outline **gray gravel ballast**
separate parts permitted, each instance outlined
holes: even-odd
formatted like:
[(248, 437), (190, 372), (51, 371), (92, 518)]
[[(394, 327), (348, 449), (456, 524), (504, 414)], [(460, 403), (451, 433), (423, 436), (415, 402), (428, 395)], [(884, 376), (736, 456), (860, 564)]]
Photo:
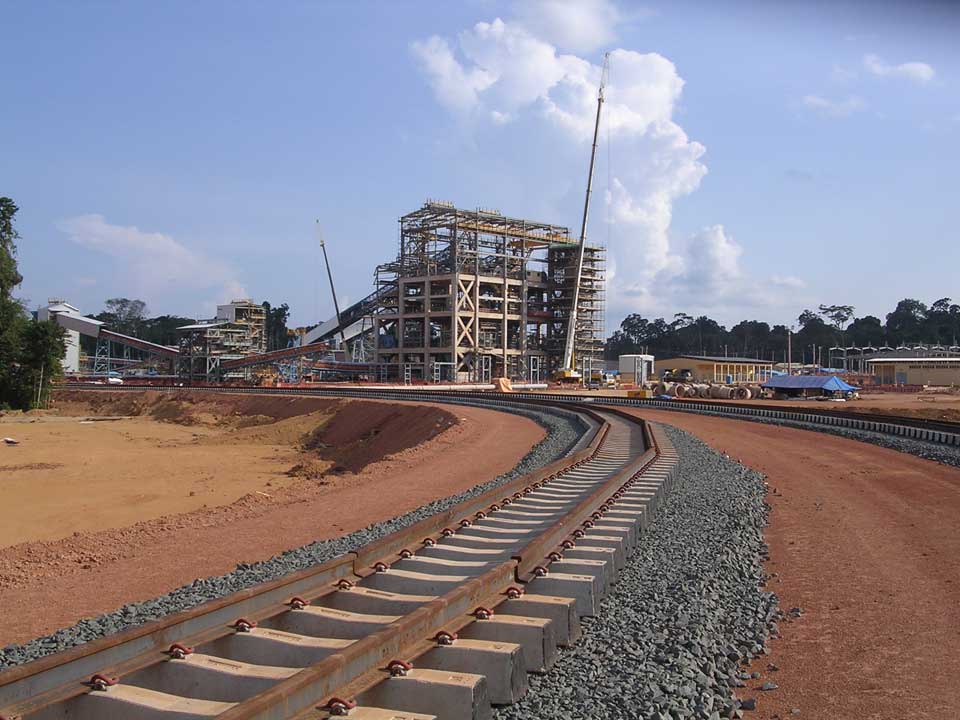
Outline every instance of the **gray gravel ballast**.
[(565, 651), (549, 674), (531, 677), (530, 692), (520, 703), (497, 710), (497, 720), (522, 720), (581, 717), (674, 720), (681, 718), (716, 720), (742, 715), (734, 689), (743, 685), (741, 663), (763, 652), (768, 635), (780, 615), (775, 594), (763, 591), (764, 528), (768, 519), (763, 476), (717, 453), (686, 432), (665, 427), (680, 456), (676, 482), (617, 583), (602, 604), (597, 617), (584, 619), (584, 636), (578, 645)]

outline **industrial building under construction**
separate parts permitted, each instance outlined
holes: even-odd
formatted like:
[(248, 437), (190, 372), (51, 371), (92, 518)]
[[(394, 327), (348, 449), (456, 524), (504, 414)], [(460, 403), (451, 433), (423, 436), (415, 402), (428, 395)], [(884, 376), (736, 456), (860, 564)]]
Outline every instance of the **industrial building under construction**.
[[(447, 202), (431, 202), (400, 219), (400, 241), (397, 259), (376, 268), (376, 301), (371, 308), (375, 363), (385, 368), (387, 376), (405, 380), (468, 381), (489, 382), (494, 376), (538, 382), (561, 368), (575, 286), (578, 243), (563, 226), (505, 216), (494, 210), (462, 210)], [(602, 358), (604, 301), (604, 247), (585, 246), (581, 277), (574, 349), (575, 364), (578, 369)]]

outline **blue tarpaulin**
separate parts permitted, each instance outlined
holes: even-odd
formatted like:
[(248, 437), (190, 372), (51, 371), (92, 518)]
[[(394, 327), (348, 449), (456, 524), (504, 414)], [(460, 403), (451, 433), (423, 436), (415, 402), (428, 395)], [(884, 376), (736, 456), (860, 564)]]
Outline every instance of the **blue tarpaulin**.
[(836, 391), (847, 392), (857, 390), (857, 388), (848, 384), (838, 377), (834, 376), (806, 376), (786, 375), (773, 377), (762, 385), (763, 388), (786, 390), (786, 389)]

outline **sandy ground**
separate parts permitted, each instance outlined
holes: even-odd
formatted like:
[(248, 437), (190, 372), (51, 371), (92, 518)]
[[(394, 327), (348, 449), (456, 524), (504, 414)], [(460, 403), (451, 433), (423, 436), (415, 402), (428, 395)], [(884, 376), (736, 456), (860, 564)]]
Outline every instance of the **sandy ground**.
[[(423, 406), (306, 398), (272, 407), (272, 397), (258, 407), (245, 397), (173, 399), (153, 392), (136, 400), (102, 393), (90, 397), (67, 392), (57, 399), (55, 412), (68, 415), (81, 410), (94, 415), (66, 417), (47, 414), (25, 424), (15, 417), (0, 419), (0, 429), (20, 442), (17, 446), (0, 445), (0, 490), (7, 501), (0, 506), (0, 547), (23, 542), (64, 538), (75, 532), (91, 532), (234, 502), (246, 494), (274, 493), (304, 476), (327, 485), (331, 471), (359, 471), (368, 463), (428, 439), (457, 422), (449, 411)], [(119, 411), (136, 413), (133, 417), (103, 415)]]
[[(766, 474), (771, 487), (771, 523), (766, 534), (771, 558), (766, 571), (777, 574), (768, 587), (780, 596), (782, 609), (802, 608), (801, 618), (781, 624), (782, 638), (772, 642), (772, 653), (751, 667), (763, 675), (738, 692), (740, 697), (758, 697), (758, 710), (746, 716), (767, 719), (791, 717), (869, 720), (960, 718), (960, 571), (960, 470), (848, 439), (794, 429), (660, 411), (637, 411), (638, 415), (687, 429), (714, 447)], [(758, 689), (766, 680), (780, 685), (776, 691), (764, 692)], [(768, 662), (780, 668), (769, 672)]]
[[(0, 549), (0, 589), (4, 612), (0, 614), (0, 646), (30, 639), (125, 604), (156, 596), (198, 578), (230, 571), (240, 562), (263, 560), (291, 547), (338, 536), (399, 515), (432, 500), (464, 490), (512, 468), (545, 432), (530, 419), (484, 409), (457, 407), (454, 411), (457, 423), (415, 447), (396, 451), (353, 472), (345, 469), (317, 477), (305, 474), (264, 489), (267, 494), (245, 493), (236, 501), (91, 532), (80, 531), (60, 540), (23, 543)], [(232, 467), (243, 467), (246, 461), (263, 468), (264, 475), (253, 483), (289, 468), (291, 458), (262, 445), (247, 458), (232, 458), (238, 445), (214, 447), (217, 462), (229, 462)], [(93, 429), (103, 433), (120, 432), (132, 423), (76, 424), (75, 433)], [(356, 403), (350, 405), (425, 408), (448, 413), (452, 408), (414, 403)], [(31, 443), (26, 442), (15, 448), (0, 447), (0, 464), (23, 464), (22, 459), (8, 460)], [(341, 428), (339, 449), (357, 447), (357, 441)], [(183, 426), (157, 427), (144, 418), (144, 426), (158, 433), (183, 431)], [(4, 518), (31, 513), (22, 504), (12, 509), (4, 503)], [(102, 471), (124, 486), (132, 481), (109, 466)], [(48, 422), (47, 431), (65, 432), (65, 423)], [(45, 472), (56, 473), (60, 467), (47, 471), (26, 471), (41, 482)], [(69, 453), (45, 460), (50, 464), (64, 462)], [(328, 438), (322, 433), (314, 439), (322, 446)], [(146, 471), (151, 462), (140, 461)], [(333, 457), (336, 466), (343, 458)]]
[(211, 427), (184, 426), (138, 417), (93, 422), (70, 418), (46, 418), (41, 422), (14, 426), (0, 423), (0, 432), (20, 440), (18, 447), (0, 447), (0, 488), (7, 501), (0, 506), (0, 547), (28, 541), (60, 539), (73, 533), (126, 526), (144, 520), (233, 502), (245, 494), (285, 487), (295, 479), (286, 473), (303, 455), (294, 444), (297, 437), (329, 421), (330, 414), (321, 412), (281, 421), (290, 438), (265, 438), (248, 428), (234, 433)]

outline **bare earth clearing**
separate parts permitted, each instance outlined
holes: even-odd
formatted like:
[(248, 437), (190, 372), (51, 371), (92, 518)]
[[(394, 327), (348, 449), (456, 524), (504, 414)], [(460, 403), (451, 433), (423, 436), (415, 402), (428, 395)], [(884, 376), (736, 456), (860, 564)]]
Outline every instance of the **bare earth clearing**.
[[(199, 577), (230, 571), (239, 562), (253, 562), (312, 541), (340, 536), (476, 485), (512, 468), (545, 432), (532, 420), (489, 410), (417, 403), (244, 396), (186, 396), (176, 402), (158, 393), (85, 393), (64, 394), (56, 410), (74, 417), (12, 417), (0, 420), (1, 433), (22, 441), (17, 447), (0, 446), (0, 538), (0, 588), (5, 612), (0, 615), (0, 645), (23, 641), (127, 603), (152, 597)], [(128, 419), (81, 423), (76, 417), (129, 415)]]

